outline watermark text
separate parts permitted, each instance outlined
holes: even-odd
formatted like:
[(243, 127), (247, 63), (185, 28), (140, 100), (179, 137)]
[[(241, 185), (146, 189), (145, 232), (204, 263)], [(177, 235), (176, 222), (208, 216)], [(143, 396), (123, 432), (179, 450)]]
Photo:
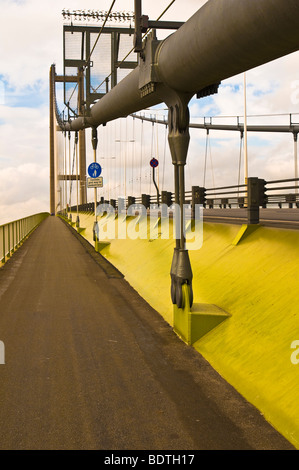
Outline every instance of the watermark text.
[(296, 365), (299, 364), (299, 340), (294, 340), (291, 344), (291, 349), (295, 349), (294, 350), (291, 355), (290, 359), (292, 363), (292, 364)]
[(98, 218), (97, 231), (96, 235), (99, 240), (127, 239), (134, 240), (140, 239), (153, 241), (157, 239), (166, 240), (176, 240), (184, 238), (187, 250), (197, 250), (202, 247), (203, 239), (203, 210), (202, 205), (197, 205), (193, 208), (191, 213), (190, 205), (187, 204), (183, 206), (182, 215), (180, 206), (174, 203), (170, 208), (165, 204), (158, 205), (160, 207), (153, 206), (147, 209), (141, 204), (135, 204), (130, 206), (126, 211), (117, 210), (109, 204), (99, 204), (97, 208), (96, 213)]
[(5, 364), (5, 349), (4, 342), (2, 341), (0, 341), (0, 364)]

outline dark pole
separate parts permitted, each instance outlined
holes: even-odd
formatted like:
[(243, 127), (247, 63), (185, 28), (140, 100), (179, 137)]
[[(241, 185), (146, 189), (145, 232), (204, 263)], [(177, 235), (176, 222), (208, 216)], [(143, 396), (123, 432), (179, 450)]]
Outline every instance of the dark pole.
[(55, 143), (54, 132), (55, 123), (54, 116), (54, 85), (55, 67), (53, 64), (50, 69), (49, 92), (49, 127), (50, 159), (50, 213), (53, 214), (55, 213), (55, 146), (54, 141)]
[(159, 189), (155, 179), (155, 167), (153, 167), (153, 182), (155, 186), (157, 193), (157, 203), (159, 207), (160, 196)]

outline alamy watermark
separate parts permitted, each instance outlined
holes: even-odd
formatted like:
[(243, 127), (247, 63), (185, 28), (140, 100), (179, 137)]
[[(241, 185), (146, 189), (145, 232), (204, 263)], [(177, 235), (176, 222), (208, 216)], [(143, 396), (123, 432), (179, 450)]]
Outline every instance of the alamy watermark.
[(0, 365), (3, 364), (5, 364), (5, 347), (3, 341), (0, 341)]
[(296, 365), (299, 364), (299, 340), (294, 340), (291, 344), (291, 349), (295, 349), (294, 350), (291, 355), (290, 359), (292, 363), (292, 364)]
[(151, 206), (148, 211), (142, 204), (132, 204), (126, 211), (120, 206), (120, 200), (118, 210), (109, 204), (99, 204), (96, 211), (98, 222), (96, 229), (96, 235), (98, 240), (126, 239), (134, 240), (141, 239), (153, 240), (157, 239), (168, 240), (172, 239), (175, 240), (184, 238), (187, 250), (197, 250), (201, 248), (203, 243), (203, 209), (202, 205), (196, 205), (192, 210), (188, 204), (183, 205), (183, 213), (181, 218), (181, 209), (179, 205), (174, 204), (169, 208), (165, 203), (158, 206)]

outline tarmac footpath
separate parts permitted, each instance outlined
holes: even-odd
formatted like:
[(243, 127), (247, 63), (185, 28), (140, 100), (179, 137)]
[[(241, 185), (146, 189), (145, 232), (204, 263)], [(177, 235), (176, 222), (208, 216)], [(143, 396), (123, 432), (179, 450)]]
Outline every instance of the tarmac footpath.
[(158, 313), (149, 306), (110, 263), (90, 249), (88, 242), (82, 243), (68, 226), (59, 218), (48, 217), (0, 270), (0, 339), (5, 347), (5, 364), (0, 364), (0, 450), (15, 450), (207, 450), (290, 450), (294, 447), (264, 420), (262, 415), (227, 383), (221, 377), (200, 354), (182, 342)]

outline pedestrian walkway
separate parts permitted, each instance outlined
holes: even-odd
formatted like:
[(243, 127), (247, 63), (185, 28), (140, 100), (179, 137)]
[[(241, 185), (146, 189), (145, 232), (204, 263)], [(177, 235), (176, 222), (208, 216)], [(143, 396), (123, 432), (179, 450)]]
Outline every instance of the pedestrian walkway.
[(292, 449), (291, 445), (267, 423), (256, 409), (249, 404), (228, 384), (221, 378), (199, 354), (180, 340), (165, 321), (128, 284), (121, 274), (91, 248), (86, 241), (79, 241), (74, 231), (59, 218), (49, 217), (41, 224), (24, 244), (0, 270), (0, 340), (5, 344), (5, 364), (0, 365), (0, 449), (93, 449), (116, 450), (278, 449)]

